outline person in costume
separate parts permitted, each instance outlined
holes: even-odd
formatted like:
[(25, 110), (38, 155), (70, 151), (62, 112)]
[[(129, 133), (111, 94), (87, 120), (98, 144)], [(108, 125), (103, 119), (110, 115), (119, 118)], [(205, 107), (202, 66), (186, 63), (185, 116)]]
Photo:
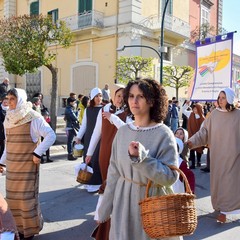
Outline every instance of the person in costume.
[[(105, 105), (98, 115), (96, 124), (90, 143), (87, 154), (86, 161), (91, 161), (91, 157), (98, 142), (100, 139), (100, 145), (99, 162), (102, 179), (103, 183), (99, 190), (99, 198), (97, 208), (100, 204), (104, 191), (106, 183), (107, 173), (108, 168), (110, 159), (112, 144), (114, 138), (118, 128), (125, 123), (127, 119), (131, 119), (127, 117), (127, 113), (124, 109), (123, 93), (125, 86), (121, 84), (115, 84), (110, 87), (112, 97), (111, 95), (112, 102)], [(97, 240), (108, 240), (109, 231), (110, 225), (110, 221), (108, 221), (98, 226), (93, 235)], [(95, 220), (99, 219), (98, 218), (96, 213)]]
[[(139, 202), (144, 199), (148, 179), (159, 185), (151, 189), (150, 196), (155, 195), (162, 195), (168, 192), (170, 186), (177, 180), (178, 176), (177, 172), (170, 169), (167, 165), (173, 165), (177, 166), (178, 156), (176, 142), (172, 131), (162, 122), (166, 117), (168, 106), (166, 91), (157, 81), (150, 79), (142, 79), (129, 82), (124, 91), (124, 99), (129, 113), (133, 114), (135, 121), (124, 125), (118, 129), (113, 142), (109, 167), (108, 169), (106, 186), (98, 212), (98, 223), (106, 222), (111, 217), (111, 223), (109, 239), (129, 239), (148, 240), (150, 239), (144, 231), (141, 220)], [(181, 239), (178, 237), (168, 238), (171, 239)]]
[(227, 219), (227, 214), (240, 213), (240, 187), (239, 189), (240, 176), (239, 172), (240, 166), (239, 144), (240, 140), (240, 110), (234, 107), (234, 91), (230, 88), (226, 88), (220, 91), (217, 99), (218, 107), (212, 111), (209, 117), (205, 120), (201, 129), (188, 140), (188, 145), (190, 149), (208, 144), (210, 151), (210, 188), (212, 205), (217, 214), (217, 221), (224, 223)]
[[(93, 88), (91, 91), (90, 96), (90, 105), (84, 110), (84, 114), (81, 127), (76, 136), (75, 140), (76, 144), (83, 143), (84, 147), (84, 155), (83, 153), (84, 162), (89, 163), (87, 162), (86, 161), (86, 157), (88, 150), (92, 134), (96, 124), (97, 118), (99, 111), (101, 111), (102, 107), (102, 93), (101, 89), (97, 88)], [(88, 192), (94, 192), (98, 191), (99, 188), (102, 183), (101, 175), (99, 167), (99, 153), (100, 143), (98, 140), (98, 142), (93, 155), (92, 156), (91, 161), (89, 164), (93, 169), (93, 174), (88, 184), (85, 186)]]
[[(38, 235), (43, 226), (43, 219), (41, 213), (39, 201), (39, 166), (42, 154), (55, 142), (56, 136), (53, 130), (40, 114), (32, 109), (32, 103), (27, 101), (27, 96), (25, 90), (17, 88), (13, 88), (8, 91), (7, 96), (9, 105), (9, 109), (7, 111), (4, 123), (6, 138), (6, 146), (3, 154), (1, 158), (0, 163), (6, 165), (6, 200), (15, 220), (19, 234), (21, 239), (28, 240), (32, 240), (37, 233)], [(41, 137), (45, 138), (41, 143), (40, 140)]]
[[(189, 106), (190, 102), (191, 101), (187, 101), (185, 105), (183, 107), (183, 114), (187, 116), (188, 118), (188, 126), (187, 124), (188, 133), (189, 137), (190, 137), (196, 133), (201, 127), (202, 124), (205, 119), (205, 117), (203, 113), (203, 108), (201, 104), (200, 103), (196, 103), (192, 105), (192, 110), (187, 110)], [(195, 161), (197, 157), (197, 167), (201, 167), (201, 155), (202, 157), (204, 147), (199, 147), (190, 150), (190, 155), (189, 160), (191, 161), (191, 165), (190, 167), (191, 169), (195, 169)]]

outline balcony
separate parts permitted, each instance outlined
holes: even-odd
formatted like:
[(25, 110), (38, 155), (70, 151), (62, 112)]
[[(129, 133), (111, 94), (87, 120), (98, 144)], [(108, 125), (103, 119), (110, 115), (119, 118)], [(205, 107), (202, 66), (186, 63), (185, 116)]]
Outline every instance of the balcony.
[(99, 28), (103, 28), (104, 26), (104, 22), (103, 24), (104, 19), (103, 17), (103, 13), (96, 11), (87, 11), (76, 15), (74, 15), (60, 19), (61, 20), (66, 22), (67, 27), (68, 27), (73, 31), (81, 30), (87, 28), (94, 28), (92, 27)]
[[(167, 14), (165, 15), (164, 24), (164, 28), (172, 33), (172, 35), (180, 36), (183, 38), (190, 38), (190, 24), (174, 16)], [(160, 31), (161, 27), (161, 24), (162, 18), (160, 13), (160, 16), (156, 15), (153, 15), (143, 20), (142, 20), (140, 24), (145, 27), (149, 28), (155, 31)]]

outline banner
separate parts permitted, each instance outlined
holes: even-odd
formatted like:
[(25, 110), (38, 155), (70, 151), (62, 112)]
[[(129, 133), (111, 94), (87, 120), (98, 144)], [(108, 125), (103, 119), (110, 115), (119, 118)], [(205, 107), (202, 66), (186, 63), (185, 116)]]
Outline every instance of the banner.
[(198, 40), (196, 43), (196, 59), (195, 80), (192, 92), (191, 99), (193, 101), (214, 101), (217, 99), (219, 91), (227, 87), (231, 87), (232, 71), (232, 58), (233, 36), (234, 32), (223, 35), (220, 35), (213, 38), (205, 38), (204, 43)]

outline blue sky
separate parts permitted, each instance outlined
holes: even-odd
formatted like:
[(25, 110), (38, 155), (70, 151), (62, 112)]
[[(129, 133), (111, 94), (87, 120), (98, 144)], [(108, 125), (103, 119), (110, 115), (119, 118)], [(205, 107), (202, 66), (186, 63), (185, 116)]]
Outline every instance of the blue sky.
[(237, 31), (238, 32), (234, 34), (233, 48), (233, 52), (238, 55), (240, 55), (240, 22), (239, 24), (240, 16), (240, 1), (238, 0), (223, 0), (223, 17), (222, 26), (229, 32)]

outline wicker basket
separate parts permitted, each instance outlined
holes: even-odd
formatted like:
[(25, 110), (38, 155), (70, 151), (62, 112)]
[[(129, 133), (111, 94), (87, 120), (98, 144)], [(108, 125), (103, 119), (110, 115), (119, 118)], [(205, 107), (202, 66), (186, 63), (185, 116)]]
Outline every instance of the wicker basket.
[(92, 177), (92, 173), (87, 171), (87, 164), (86, 164), (84, 169), (80, 169), (78, 173), (78, 175), (76, 181), (82, 184), (87, 184), (91, 178)]
[(197, 226), (197, 213), (195, 205), (195, 195), (191, 191), (188, 181), (185, 175), (181, 170), (174, 166), (169, 166), (172, 170), (176, 170), (180, 173), (183, 178), (185, 185), (186, 193), (174, 194), (159, 196), (148, 197), (148, 193), (152, 183), (149, 179), (146, 190), (145, 199), (139, 202), (141, 213), (143, 227), (145, 231), (150, 238), (159, 238), (168, 237), (189, 235), (193, 233)]

